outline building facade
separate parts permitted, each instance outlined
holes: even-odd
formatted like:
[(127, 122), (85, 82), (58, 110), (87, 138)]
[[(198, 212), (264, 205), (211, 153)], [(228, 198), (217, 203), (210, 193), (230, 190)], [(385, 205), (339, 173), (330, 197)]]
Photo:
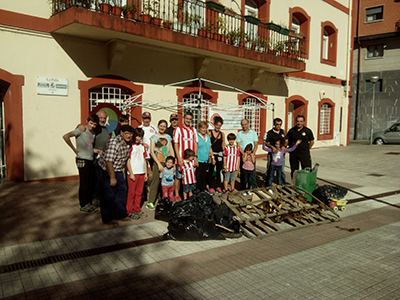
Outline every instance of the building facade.
[[(252, 129), (256, 130), (261, 144), (265, 131), (271, 129), (273, 117), (281, 117), (286, 131), (294, 125), (295, 117), (300, 114), (306, 116), (306, 125), (313, 130), (316, 139), (315, 147), (346, 145), (348, 141), (349, 119), (349, 101), (346, 85), (350, 81), (351, 7), (347, 0), (269, 0), (232, 2), (228, 1), (215, 2), (170, 0), (123, 0), (119, 1), (75, 0), (54, 0), (14, 1), (0, 0), (0, 33), (3, 41), (0, 69), (0, 82), (2, 133), (2, 174), (12, 180), (46, 180), (74, 178), (77, 174), (73, 152), (63, 143), (62, 135), (85, 122), (88, 115), (101, 109), (107, 111), (111, 128), (120, 113), (129, 115), (133, 126), (139, 125), (142, 111), (151, 111), (154, 125), (160, 119), (167, 119), (172, 112), (182, 115), (187, 109), (194, 113), (196, 122), (203, 120), (209, 121), (215, 112), (233, 112), (238, 125), (242, 117), (249, 118)], [(226, 133), (237, 132), (237, 127), (223, 128)], [(259, 145), (258, 155), (264, 154)]]
[[(358, 0), (353, 2), (353, 21), (354, 43), (353, 71), (352, 82), (352, 99), (350, 133), (350, 138), (356, 140), (370, 139), (371, 131), (382, 131), (386, 129), (400, 118), (400, 89), (399, 85), (400, 75), (400, 2), (391, 0), (368, 0), (362, 1)], [(375, 84), (375, 96), (374, 93), (374, 85), (371, 81), (371, 76), (378, 76), (378, 80)]]

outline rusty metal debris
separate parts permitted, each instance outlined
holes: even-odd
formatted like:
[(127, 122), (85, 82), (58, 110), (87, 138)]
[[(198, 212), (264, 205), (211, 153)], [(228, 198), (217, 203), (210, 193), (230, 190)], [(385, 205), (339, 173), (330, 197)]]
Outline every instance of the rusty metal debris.
[[(271, 234), (281, 232), (306, 226), (338, 221), (340, 219), (338, 215), (323, 203), (307, 192), (295, 186), (289, 184), (281, 186), (277, 185), (271, 187), (254, 189), (228, 194), (220, 194), (213, 197), (216, 202), (225, 202), (235, 214), (234, 218), (239, 221), (243, 234), (250, 238), (261, 238)], [(303, 196), (305, 192), (313, 198), (312, 202), (308, 202)]]

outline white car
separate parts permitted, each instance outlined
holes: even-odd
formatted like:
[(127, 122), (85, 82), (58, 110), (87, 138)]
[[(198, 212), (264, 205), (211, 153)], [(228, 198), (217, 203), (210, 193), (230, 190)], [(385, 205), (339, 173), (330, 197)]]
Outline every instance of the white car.
[(391, 143), (396, 143), (394, 144), (400, 143), (400, 123), (398, 122), (389, 127), (387, 130), (373, 133), (373, 143), (379, 145), (381, 145)]

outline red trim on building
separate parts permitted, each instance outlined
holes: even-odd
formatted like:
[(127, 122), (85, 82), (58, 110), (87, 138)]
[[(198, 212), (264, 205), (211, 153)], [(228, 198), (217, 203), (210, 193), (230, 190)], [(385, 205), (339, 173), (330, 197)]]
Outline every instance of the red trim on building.
[(350, 12), (350, 9), (334, 0), (322, 0), (325, 2), (342, 11), (347, 14), (351, 13)]
[(44, 32), (48, 33), (51, 32), (52, 28), (50, 25), (49, 19), (42, 18), (28, 15), (9, 11), (0, 9), (0, 24), (9, 26)]
[[(308, 116), (307, 118), (308, 112), (308, 100), (307, 100), (303, 97), (299, 95), (294, 95), (285, 99), (285, 114), (286, 118), (285, 127), (285, 131), (288, 132), (288, 130), (292, 128), (295, 124), (296, 117), (299, 115), (303, 115), (305, 118), (305, 122), (304, 126), (307, 126), (307, 122)], [(288, 124), (287, 119), (288, 121), (289, 103), (291, 103), (292, 102), (295, 106), (295, 108), (293, 112), (293, 120), (294, 124)]]
[[(334, 120), (335, 108), (335, 104), (332, 100), (328, 98), (324, 98), (323, 100), (319, 101), (318, 106), (318, 130), (317, 139), (320, 140), (329, 140), (333, 139), (334, 129)], [(321, 114), (321, 106), (324, 104), (328, 104), (331, 109), (330, 114), (330, 132), (329, 134), (321, 135), (320, 132), (320, 126), (321, 118), (320, 120)]]
[(0, 68), (0, 90), (4, 95), (4, 114), (5, 136), (5, 146), (6, 162), (7, 178), (14, 181), (24, 181), (25, 175), (24, 163), (23, 132), (22, 107), (22, 87), (24, 84), (24, 76), (20, 75), (14, 75)]
[(300, 24), (300, 33), (304, 33), (303, 34), (305, 40), (302, 45), (304, 45), (304, 49), (302, 50), (304, 57), (304, 58), (308, 59), (309, 57), (309, 48), (310, 32), (310, 28), (311, 18), (306, 12), (303, 8), (297, 7), (292, 7), (294, 8), (289, 8), (289, 12), (290, 16), (289, 17), (290, 23), (289, 28), (292, 29), (292, 23), (293, 15), (299, 20)]
[(294, 77), (311, 80), (321, 82), (333, 84), (337, 85), (341, 85), (341, 79), (333, 78), (316, 74), (305, 72), (292, 72), (290, 73), (285, 73), (286, 76)]
[[(329, 21), (324, 21), (326, 22), (321, 22), (321, 55), (320, 59), (321, 63), (327, 64), (332, 66), (336, 66), (337, 54), (337, 42), (338, 30), (333, 23)], [(328, 43), (328, 59), (324, 59), (323, 56), (323, 40), (324, 32), (325, 28), (327, 31), (329, 36)]]
[[(263, 138), (265, 131), (266, 133), (267, 113), (267, 109), (260, 109), (260, 133), (258, 136), (258, 141), (259, 145), (263, 143)], [(250, 91), (246, 91), (246, 92), (266, 101), (268, 101), (268, 97), (257, 91), (253, 90), (248, 90)], [(243, 93), (238, 95), (238, 101), (239, 105), (243, 105), (243, 99), (247, 98), (252, 96), (245, 93)], [(251, 128), (249, 128), (253, 130), (255, 129)], [(238, 130), (238, 132), (240, 131), (242, 130)]]
[[(130, 89), (134, 93), (130, 96), (138, 95), (143, 93), (143, 86), (134, 84), (127, 80), (110, 79), (106, 78), (100, 78), (96, 77), (91, 79), (87, 81), (78, 81), (78, 87), (81, 93), (81, 123), (84, 125), (89, 114), (89, 90), (97, 86), (102, 86), (106, 85), (113, 86), (118, 86)], [(131, 124), (134, 128), (141, 124), (142, 108), (139, 106), (127, 108), (127, 114), (131, 116)], [(143, 99), (141, 96), (135, 101), (139, 102)]]

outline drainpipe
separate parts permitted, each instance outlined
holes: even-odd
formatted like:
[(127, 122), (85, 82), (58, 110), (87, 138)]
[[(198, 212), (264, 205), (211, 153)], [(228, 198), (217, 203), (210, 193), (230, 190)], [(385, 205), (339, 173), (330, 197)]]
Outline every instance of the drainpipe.
[(360, 4), (360, 0), (358, 0), (357, 5), (357, 16), (356, 21), (357, 19), (356, 29), (356, 33), (358, 49), (357, 68), (356, 89), (355, 110), (354, 134), (354, 140), (357, 140), (358, 130), (358, 114), (359, 98), (359, 94), (360, 88), (359, 90), (360, 78), (361, 50), (361, 44), (359, 38), (359, 28)]
[(352, 8), (353, 4), (353, 0), (349, 0), (348, 28), (347, 37), (347, 51), (346, 74), (346, 88), (345, 99), (343, 107), (343, 110), (347, 112), (347, 115), (342, 117), (342, 125), (347, 124), (347, 126), (342, 126), (342, 127), (346, 133), (346, 139), (342, 140), (344, 145), (348, 145), (349, 141), (349, 129), (350, 124), (351, 108), (349, 98), (350, 88), (350, 84), (352, 77), (351, 75), (352, 71), (352, 67), (351, 65), (353, 52), (352, 49), (353, 49), (352, 32), (353, 27), (352, 26), (352, 14), (353, 10)]

